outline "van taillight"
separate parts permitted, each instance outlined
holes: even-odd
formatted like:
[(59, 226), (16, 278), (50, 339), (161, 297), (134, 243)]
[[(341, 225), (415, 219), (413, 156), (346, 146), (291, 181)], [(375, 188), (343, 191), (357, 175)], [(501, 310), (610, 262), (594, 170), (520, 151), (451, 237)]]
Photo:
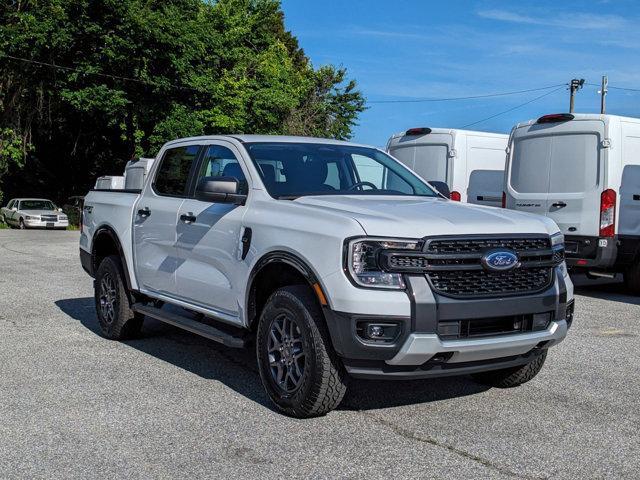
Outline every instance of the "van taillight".
[(600, 216), (600, 230), (599, 237), (614, 237), (615, 233), (615, 218), (616, 196), (616, 192), (610, 188), (601, 193)]
[(502, 208), (506, 208), (506, 192), (503, 191), (502, 193), (501, 206)]
[(454, 201), (461, 201), (461, 195), (459, 192), (455, 191), (451, 191), (450, 194), (450, 199)]

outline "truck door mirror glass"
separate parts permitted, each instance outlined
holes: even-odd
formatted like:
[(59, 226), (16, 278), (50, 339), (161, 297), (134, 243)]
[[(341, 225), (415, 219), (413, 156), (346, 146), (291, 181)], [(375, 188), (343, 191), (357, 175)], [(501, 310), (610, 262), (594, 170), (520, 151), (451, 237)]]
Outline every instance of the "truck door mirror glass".
[(215, 203), (227, 203), (244, 204), (247, 196), (239, 193), (241, 187), (238, 179), (234, 177), (225, 177), (217, 176), (215, 177), (204, 177), (200, 179), (196, 188), (196, 199), (203, 201)]
[(445, 182), (439, 181), (429, 181), (429, 184), (435, 188), (440, 194), (448, 199), (450, 198), (450, 190), (448, 186)]

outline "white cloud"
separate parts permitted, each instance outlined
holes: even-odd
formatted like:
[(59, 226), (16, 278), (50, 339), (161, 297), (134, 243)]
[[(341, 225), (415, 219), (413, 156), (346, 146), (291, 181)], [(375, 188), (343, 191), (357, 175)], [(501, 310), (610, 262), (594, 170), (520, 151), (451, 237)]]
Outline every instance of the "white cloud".
[(569, 12), (546, 12), (540, 15), (526, 15), (505, 10), (495, 9), (478, 11), (478, 15), (483, 18), (514, 23), (548, 26), (571, 29), (596, 30), (619, 30), (630, 26), (628, 21), (623, 17), (616, 15), (600, 15)]

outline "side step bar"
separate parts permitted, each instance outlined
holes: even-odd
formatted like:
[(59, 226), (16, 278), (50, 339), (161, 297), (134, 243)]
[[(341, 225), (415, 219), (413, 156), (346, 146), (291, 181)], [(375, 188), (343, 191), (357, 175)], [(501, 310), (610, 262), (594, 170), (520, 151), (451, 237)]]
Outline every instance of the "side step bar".
[(240, 337), (237, 337), (209, 325), (197, 321), (190, 318), (173, 313), (151, 306), (140, 303), (134, 303), (131, 308), (136, 312), (182, 329), (220, 343), (231, 348), (244, 348), (246, 344), (246, 340)]

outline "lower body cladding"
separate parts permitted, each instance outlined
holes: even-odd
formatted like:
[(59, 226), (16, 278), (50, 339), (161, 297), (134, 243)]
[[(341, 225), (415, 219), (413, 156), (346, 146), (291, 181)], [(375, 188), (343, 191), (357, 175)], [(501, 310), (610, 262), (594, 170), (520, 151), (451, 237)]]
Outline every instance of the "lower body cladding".
[(524, 365), (564, 339), (573, 319), (573, 300), (568, 278), (564, 278), (558, 271), (554, 271), (554, 281), (551, 287), (539, 293), (526, 295), (487, 298), (455, 299), (434, 293), (424, 275), (407, 276), (408, 294), (411, 305), (411, 317), (398, 317), (362, 315), (324, 310), (335, 349), (341, 357), (348, 373), (356, 378), (387, 378), (392, 379), (425, 378), (469, 374)]

